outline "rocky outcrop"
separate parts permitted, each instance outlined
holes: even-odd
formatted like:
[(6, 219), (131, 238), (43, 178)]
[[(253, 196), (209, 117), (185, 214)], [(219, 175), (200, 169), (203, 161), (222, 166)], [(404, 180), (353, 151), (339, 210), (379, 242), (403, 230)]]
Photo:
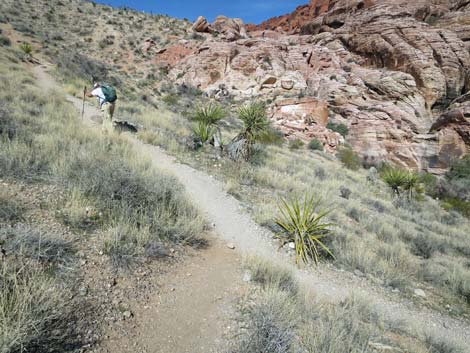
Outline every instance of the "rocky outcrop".
[(234, 41), (242, 38), (246, 38), (247, 34), (245, 26), (242, 20), (237, 18), (233, 19), (223, 16), (218, 16), (211, 25), (204, 17), (200, 16), (193, 24), (192, 29), (194, 32), (205, 33), (212, 33), (218, 35), (220, 35), (222, 39), (229, 41)]
[(211, 26), (204, 16), (199, 16), (192, 26), (192, 30), (195, 32), (206, 33), (210, 33), (213, 31)]
[[(280, 18), (272, 20), (272, 25), (251, 27), (250, 38), (227, 37), (231, 41), (211, 37), (173, 67), (168, 76), (177, 82), (196, 86), (219, 97), (229, 95), (239, 100), (260, 99), (270, 102), (271, 119), (290, 138), (310, 139), (316, 138), (323, 142), (327, 150), (332, 151), (343, 142), (342, 137), (326, 128), (328, 120), (347, 125), (350, 131), (346, 140), (363, 158), (366, 163), (377, 164), (386, 161), (418, 170), (427, 170), (438, 173), (448, 167), (450, 161), (470, 151), (467, 103), (470, 86), (470, 56), (467, 43), (470, 6), (467, 0), (417, 0), (413, 2), (402, 0), (312, 0), (309, 5), (297, 9), (287, 20)], [(222, 17), (215, 26), (219, 32), (228, 27), (237, 32), (236, 24)]]

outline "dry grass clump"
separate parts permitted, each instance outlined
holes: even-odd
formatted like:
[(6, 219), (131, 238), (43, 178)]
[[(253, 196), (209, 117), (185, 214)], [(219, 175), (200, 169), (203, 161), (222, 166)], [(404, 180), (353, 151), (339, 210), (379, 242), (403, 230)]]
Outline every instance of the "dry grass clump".
[(311, 295), (299, 295), (298, 290), (294, 293), (279, 282), (279, 278), (289, 277), (289, 271), (270, 262), (254, 258), (248, 261), (248, 267), (252, 272), (252, 279), (262, 287), (256, 288), (248, 297), (241, 300), (238, 312), (237, 327), (230, 352), (245, 353), (273, 352), (288, 353), (294, 352), (329, 353), (369, 352), (384, 351), (398, 351), (428, 353), (442, 352), (455, 353), (463, 353), (464, 349), (448, 339), (419, 332), (405, 323), (386, 320), (370, 302), (364, 298), (353, 296), (338, 304), (333, 304), (311, 299)]
[(24, 210), (24, 208), (13, 198), (11, 194), (6, 191), (7, 190), (0, 189), (0, 223), (7, 222), (12, 222), (19, 221), (22, 217)]
[(48, 342), (47, 347), (52, 348), (51, 342), (62, 340), (66, 341), (64, 326), (65, 326), (66, 302), (63, 291), (59, 290), (58, 283), (39, 267), (27, 262), (19, 263), (4, 259), (0, 264), (0, 353), (6, 353), (30, 350), (35, 351), (41, 351), (45, 348), (44, 343)]

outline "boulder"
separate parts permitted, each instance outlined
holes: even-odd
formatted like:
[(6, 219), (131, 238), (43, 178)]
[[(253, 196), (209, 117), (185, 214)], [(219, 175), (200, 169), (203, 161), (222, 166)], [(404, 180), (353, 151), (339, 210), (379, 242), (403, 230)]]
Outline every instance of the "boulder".
[(192, 29), (194, 32), (205, 33), (210, 33), (212, 32), (212, 28), (210, 24), (208, 22), (205, 17), (201, 16), (199, 16), (194, 23), (192, 27)]
[(223, 16), (218, 16), (212, 24), (212, 28), (218, 33), (222, 34), (223, 38), (229, 41), (235, 41), (242, 38), (246, 38), (247, 36), (246, 30), (244, 24), (242, 20), (237, 18), (233, 19)]

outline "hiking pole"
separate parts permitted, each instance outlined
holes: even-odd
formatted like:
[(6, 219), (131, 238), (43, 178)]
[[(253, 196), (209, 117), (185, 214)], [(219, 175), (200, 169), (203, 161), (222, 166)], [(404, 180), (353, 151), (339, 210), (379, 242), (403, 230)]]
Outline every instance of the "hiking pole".
[(86, 96), (86, 86), (84, 87), (83, 96), (82, 112), (82, 121), (84, 118), (85, 102)]

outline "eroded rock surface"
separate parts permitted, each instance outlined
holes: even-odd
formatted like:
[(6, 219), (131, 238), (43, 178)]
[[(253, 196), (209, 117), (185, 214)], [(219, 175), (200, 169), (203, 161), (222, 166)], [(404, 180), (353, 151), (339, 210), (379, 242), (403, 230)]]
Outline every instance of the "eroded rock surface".
[(418, 0), (413, 2), (402, 0), (312, 0), (309, 5), (298, 8), (288, 19), (289, 26), (282, 25), (284, 18), (274, 19), (257, 27), (249, 26), (249, 37), (245, 38), (244, 27), (239, 21), (220, 17), (210, 26), (216, 31), (223, 34), (222, 38), (209, 36), (190, 53), (173, 64), (169, 76), (173, 81), (198, 87), (214, 96), (228, 94), (239, 100), (258, 98), (270, 102), (270, 112), (273, 122), (290, 138), (319, 139), (331, 152), (344, 141), (342, 137), (326, 128), (328, 121), (347, 124), (350, 132), (346, 140), (368, 163), (375, 164), (386, 161), (419, 170), (428, 170), (438, 173), (448, 167), (450, 161), (469, 152), (469, 139), (470, 95), (465, 94), (470, 90), (470, 2), (466, 0)]

